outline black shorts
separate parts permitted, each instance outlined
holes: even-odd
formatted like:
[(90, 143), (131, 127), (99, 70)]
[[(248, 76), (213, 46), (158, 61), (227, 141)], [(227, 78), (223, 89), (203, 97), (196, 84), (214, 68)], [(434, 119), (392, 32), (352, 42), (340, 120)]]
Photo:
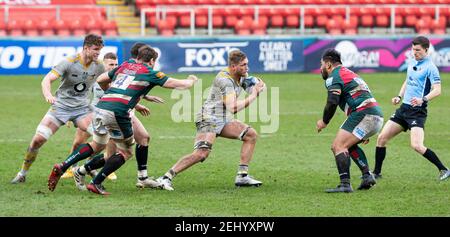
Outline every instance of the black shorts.
[(422, 107), (413, 107), (410, 105), (406, 104), (402, 104), (399, 109), (398, 108), (395, 112), (391, 117), (390, 120), (400, 125), (404, 128), (404, 132), (412, 128), (413, 127), (419, 127), (424, 128), (427, 116), (427, 109)]

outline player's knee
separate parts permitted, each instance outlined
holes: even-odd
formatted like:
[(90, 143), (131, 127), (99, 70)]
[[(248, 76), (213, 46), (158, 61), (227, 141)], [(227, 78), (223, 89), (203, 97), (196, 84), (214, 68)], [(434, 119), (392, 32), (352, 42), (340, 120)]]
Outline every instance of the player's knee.
[(133, 157), (134, 154), (133, 153), (131, 149), (128, 149), (130, 150), (125, 150), (127, 151), (123, 152), (124, 159), (127, 160), (128, 160)]
[(377, 140), (377, 146), (385, 146), (387, 144), (388, 140), (388, 139), (385, 134), (382, 133), (378, 135)]
[[(38, 132), (37, 132), (35, 136), (33, 138), (31, 143), (31, 147), (35, 149), (37, 149), (39, 148), (50, 138), (51, 134), (47, 136), (42, 134)], [(51, 133), (51, 130), (50, 131)]]
[(31, 148), (36, 149), (40, 148), (47, 140), (41, 136), (39, 135), (35, 135), (33, 139), (30, 146)]
[(334, 142), (331, 147), (331, 149), (333, 153), (334, 155), (335, 153), (335, 155), (340, 153), (346, 150), (347, 150), (343, 144), (336, 142)]
[(35, 140), (40, 142), (42, 141), (44, 142), (50, 138), (53, 134), (53, 132), (51, 128), (45, 125), (38, 125), (37, 129), (36, 130), (36, 134), (34, 138)]
[(120, 149), (120, 147), (117, 151), (117, 153), (118, 153), (123, 157), (125, 161), (129, 160), (133, 155), (133, 153), (131, 149), (127, 150), (129, 149)]
[(243, 140), (246, 141), (254, 142), (255, 143), (257, 141), (258, 135), (255, 129), (251, 128), (249, 128)]
[[(92, 142), (89, 142), (89, 144), (92, 149), (94, 154), (105, 149), (106, 145), (104, 144), (98, 143), (94, 141), (90, 141)], [(73, 147), (76, 148), (80, 145)]]
[(144, 146), (148, 146), (150, 142), (150, 138), (149, 134), (146, 134), (141, 138), (138, 140), (140, 141), (136, 141), (139, 145)]
[(75, 140), (77, 141), (74, 141), (72, 146), (72, 150), (76, 149), (79, 145), (83, 144), (83, 142), (81, 141)]
[(423, 154), (425, 152), (426, 148), (421, 144), (417, 142), (413, 142), (410, 144), (412, 149), (421, 154)]
[(210, 151), (206, 149), (200, 149), (196, 150), (193, 154), (193, 156), (196, 162), (202, 162), (208, 158)]

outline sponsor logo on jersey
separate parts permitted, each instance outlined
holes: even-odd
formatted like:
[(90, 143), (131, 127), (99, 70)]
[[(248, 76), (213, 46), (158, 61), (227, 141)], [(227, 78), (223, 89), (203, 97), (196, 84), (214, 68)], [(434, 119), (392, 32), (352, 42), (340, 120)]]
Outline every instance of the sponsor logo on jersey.
[(163, 72), (158, 72), (156, 75), (157, 78), (162, 79), (166, 76)]
[(326, 86), (327, 87), (331, 86), (333, 79), (333, 77), (329, 77), (325, 82)]

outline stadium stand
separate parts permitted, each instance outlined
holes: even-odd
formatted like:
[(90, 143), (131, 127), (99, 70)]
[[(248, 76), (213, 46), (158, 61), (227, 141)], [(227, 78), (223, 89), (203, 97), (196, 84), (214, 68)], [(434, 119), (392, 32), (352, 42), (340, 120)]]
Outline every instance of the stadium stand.
[(0, 36), (82, 36), (88, 33), (95, 33), (110, 36), (118, 35), (118, 31), (116, 23), (107, 19), (106, 14), (106, 9), (97, 6), (95, 0), (52, 0), (50, 5), (0, 5)]
[[(211, 17), (211, 28), (218, 32), (229, 32), (240, 35), (261, 35), (274, 33), (303, 34), (329, 34), (333, 35), (346, 34), (352, 35), (357, 34), (370, 34), (375, 33), (384, 34), (393, 33), (400, 34), (404, 33), (443, 34), (450, 33), (450, 10), (449, 6), (450, 0), (135, 0), (129, 2), (135, 5), (137, 15), (145, 9), (147, 27), (156, 28), (159, 34), (169, 36), (179, 32), (184, 33), (189, 32), (178, 30), (189, 28), (193, 25), (197, 33), (209, 27), (209, 17)], [(191, 18), (191, 8), (194, 16)]]

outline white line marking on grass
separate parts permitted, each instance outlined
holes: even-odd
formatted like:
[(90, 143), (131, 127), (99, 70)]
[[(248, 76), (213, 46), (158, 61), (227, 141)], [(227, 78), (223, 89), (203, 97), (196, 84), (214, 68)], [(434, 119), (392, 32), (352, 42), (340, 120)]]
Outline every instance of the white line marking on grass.
[(195, 138), (194, 136), (180, 135), (178, 136), (160, 136), (157, 138), (162, 139), (191, 139)]
[(17, 143), (23, 142), (27, 142), (27, 140), (23, 139), (0, 139), (0, 143), (4, 143), (19, 142)]

